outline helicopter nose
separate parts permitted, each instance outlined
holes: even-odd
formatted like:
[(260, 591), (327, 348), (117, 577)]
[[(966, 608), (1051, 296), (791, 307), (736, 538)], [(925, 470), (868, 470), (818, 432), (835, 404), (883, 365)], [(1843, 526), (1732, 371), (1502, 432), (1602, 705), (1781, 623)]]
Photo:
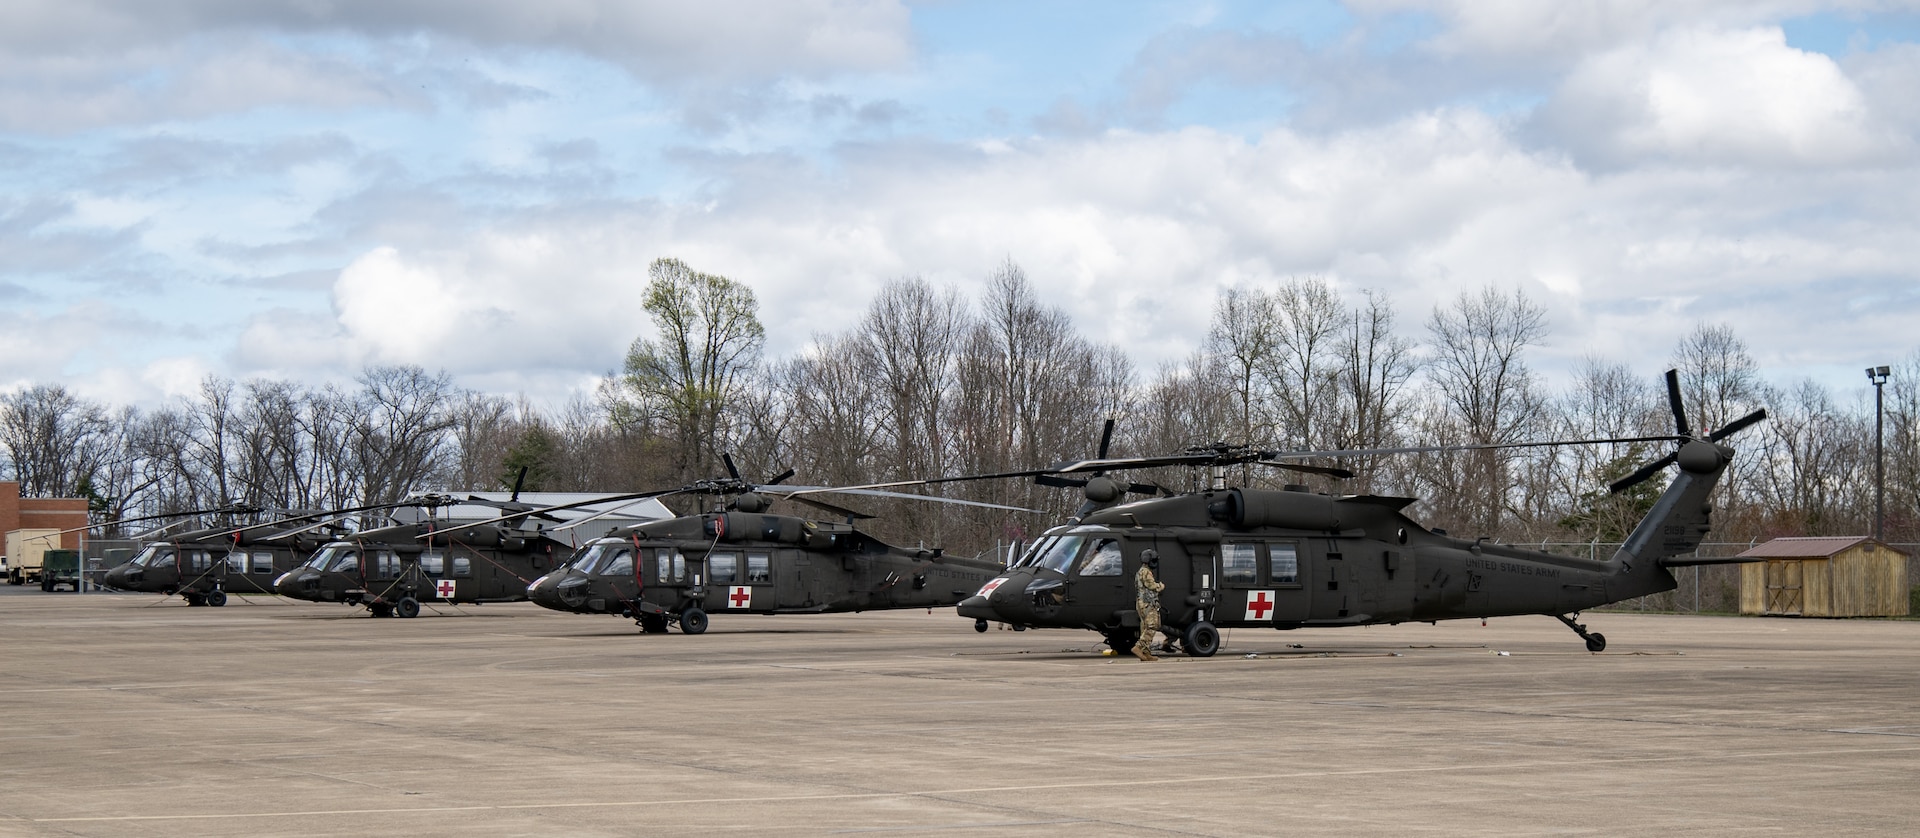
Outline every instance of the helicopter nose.
[(293, 571), (283, 575), (278, 579), (275, 585), (276, 592), (281, 595), (296, 598), (309, 598), (318, 585), (318, 575), (308, 572)]
[(549, 609), (563, 611), (571, 610), (562, 599), (560, 588), (568, 578), (559, 574), (550, 574), (535, 581), (528, 589), (529, 600), (536, 604)]
[(1017, 593), (1023, 589), (1024, 582), (1015, 578), (1018, 574), (1010, 573), (990, 580), (973, 596), (962, 601), (957, 607), (960, 616), (978, 620), (986, 620), (1006, 622), (1020, 622), (1019, 617), (1012, 608), (1017, 600)]

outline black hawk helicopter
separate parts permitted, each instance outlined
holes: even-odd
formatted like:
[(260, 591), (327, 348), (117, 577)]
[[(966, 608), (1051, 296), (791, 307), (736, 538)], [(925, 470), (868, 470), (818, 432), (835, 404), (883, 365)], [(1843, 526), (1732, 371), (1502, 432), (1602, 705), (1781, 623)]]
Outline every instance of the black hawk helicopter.
[[(951, 606), (968, 596), (1004, 567), (1000, 561), (945, 556), (940, 549), (894, 547), (860, 530), (854, 521), (869, 516), (810, 496), (844, 490), (828, 487), (782, 486), (792, 469), (760, 485), (742, 479), (730, 456), (723, 455), (730, 476), (672, 489), (606, 498), (602, 502), (691, 494), (726, 498), (712, 511), (617, 528), (583, 546), (565, 565), (532, 582), (526, 593), (537, 605), (573, 613), (608, 614), (634, 620), (645, 633), (666, 633), (673, 624), (689, 635), (705, 632), (711, 613), (798, 614)], [(822, 522), (769, 512), (773, 498), (789, 498), (842, 516), (846, 523)], [(1035, 512), (1026, 508), (869, 489), (848, 489), (847, 493)], [(587, 518), (563, 526), (583, 526)]]
[[(1133, 576), (1143, 561), (1157, 558), (1165, 631), (1189, 656), (1208, 657), (1220, 649), (1220, 627), (1290, 629), (1535, 614), (1554, 616), (1580, 636), (1592, 652), (1604, 650), (1607, 639), (1576, 621), (1582, 610), (1676, 588), (1670, 568), (1739, 561), (1691, 556), (1710, 528), (1709, 495), (1736, 452), (1721, 441), (1767, 416), (1762, 409), (1701, 437), (1688, 430), (1675, 372), (1666, 379), (1678, 435), (1588, 442), (1676, 441), (1676, 449), (1610, 486), (1615, 494), (1675, 464), (1680, 471), (1617, 553), (1608, 560), (1568, 557), (1444, 535), (1401, 514), (1412, 498), (1314, 494), (1300, 487), (1276, 491), (1227, 487), (1224, 467), (1249, 462), (1297, 468), (1278, 459), (1570, 444), (1542, 443), (1314, 452), (1262, 451), (1220, 445), (1171, 456), (1090, 460), (989, 477), (1032, 476), (1084, 487), (1088, 501), (1077, 521), (1048, 530), (1015, 563), (957, 606), (983, 632), (991, 621), (1026, 627), (1083, 628), (1101, 633), (1116, 652), (1131, 649), (1138, 637)], [(1208, 490), (1120, 503), (1128, 490), (1153, 491), (1105, 478), (1105, 472), (1171, 465), (1206, 467), (1213, 472)]]
[(531, 579), (551, 569), (573, 552), (573, 544), (557, 539), (541, 521), (561, 522), (532, 504), (520, 501), (518, 487), (510, 500), (502, 501), (473, 496), (461, 500), (445, 495), (423, 495), (393, 505), (435, 508), (459, 504), (491, 506), (508, 512), (502, 518), (472, 523), (451, 523), (430, 519), (362, 531), (321, 545), (307, 561), (276, 578), (273, 591), (290, 598), (316, 602), (336, 602), (365, 607), (374, 616), (418, 617), (423, 603), (474, 604), (524, 601)]
[[(141, 550), (129, 561), (104, 572), (100, 584), (119, 590), (180, 596), (189, 606), (224, 606), (230, 593), (273, 593), (273, 580), (302, 561), (313, 548), (332, 536), (316, 531), (319, 527), (300, 525), (304, 518), (238, 528), (224, 526), (204, 528), (171, 535), (154, 534), (141, 538)], [(212, 509), (145, 517), (138, 520), (188, 516), (257, 514), (265, 510), (251, 505), (237, 504)]]

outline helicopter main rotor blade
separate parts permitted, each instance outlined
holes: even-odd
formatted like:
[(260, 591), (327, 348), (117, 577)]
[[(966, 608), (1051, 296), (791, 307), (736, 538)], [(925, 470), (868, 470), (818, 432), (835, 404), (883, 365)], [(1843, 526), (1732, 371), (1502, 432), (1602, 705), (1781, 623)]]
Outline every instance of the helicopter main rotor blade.
[(1100, 442), (1097, 451), (1097, 459), (1103, 459), (1107, 458), (1115, 426), (1115, 420), (1109, 417), (1105, 422)]
[[(466, 524), (462, 526), (479, 526), (498, 523), (537, 514), (542, 515), (556, 511), (577, 508), (596, 504), (623, 501), (636, 501), (694, 491), (693, 487), (681, 487), (672, 489), (604, 496), (585, 500), (539, 507), (524, 512), (517, 512)], [(604, 516), (605, 512), (587, 518), (566, 522), (570, 526), (575, 526), (588, 520)]]
[(1277, 462), (1257, 459), (1256, 464), (1302, 473), (1323, 475), (1343, 479), (1348, 479), (1354, 477), (1354, 472), (1343, 468)]
[[(878, 497), (885, 497), (1013, 511), (1042, 513), (1046, 511), (1025, 507), (901, 492), (889, 491), (865, 487), (822, 487), (798, 486), (774, 490), (763, 490), (760, 494), (804, 502), (807, 495), (828, 493), (851, 494)], [(916, 482), (907, 482), (911, 485)]]
[(1460, 451), (1549, 447), (1594, 444), (1615, 444), (1680, 440), (1673, 435), (1655, 435), (1651, 436), (1502, 443), (1468, 443), (1452, 445), (1418, 446), (1386, 448), (1309, 451), (1273, 451), (1263, 452), (1263, 459), (1356, 456), (1371, 456), (1410, 453), (1440, 453)]

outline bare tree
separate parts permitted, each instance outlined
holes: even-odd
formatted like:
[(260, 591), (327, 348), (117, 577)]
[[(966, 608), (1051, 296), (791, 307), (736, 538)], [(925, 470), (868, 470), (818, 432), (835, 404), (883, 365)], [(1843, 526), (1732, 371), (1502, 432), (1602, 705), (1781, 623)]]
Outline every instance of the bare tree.
[(361, 504), (389, 503), (442, 480), (442, 459), (453, 422), (447, 410), (450, 394), (450, 378), (445, 372), (430, 374), (417, 366), (370, 367), (360, 375), (360, 417), (355, 429), (356, 457), (362, 479)]
[[(1545, 334), (1545, 314), (1519, 290), (1505, 296), (1490, 286), (1477, 293), (1463, 293), (1449, 308), (1435, 308), (1427, 326), (1433, 339), (1429, 379), (1446, 421), (1457, 429), (1463, 441), (1483, 444), (1521, 441), (1536, 430), (1545, 405), (1522, 353)], [(1510, 466), (1517, 455), (1506, 451), (1484, 450), (1467, 455), (1456, 510), (1460, 524), (1477, 528), (1475, 532), (1497, 534), (1509, 501)]]

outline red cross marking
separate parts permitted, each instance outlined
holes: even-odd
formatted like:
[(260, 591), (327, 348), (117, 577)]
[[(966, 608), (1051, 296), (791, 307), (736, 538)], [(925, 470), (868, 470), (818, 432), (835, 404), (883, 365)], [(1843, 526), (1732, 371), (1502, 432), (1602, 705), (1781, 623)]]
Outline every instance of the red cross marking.
[(743, 609), (749, 607), (751, 600), (751, 588), (746, 586), (731, 586), (728, 599), (731, 607)]
[(1247, 612), (1253, 619), (1264, 620), (1273, 611), (1275, 604), (1271, 598), (1269, 591), (1263, 590), (1251, 592), (1246, 608)]
[(455, 581), (448, 579), (446, 580), (441, 580), (436, 583), (436, 593), (440, 598), (449, 599), (453, 597), (455, 592)]

